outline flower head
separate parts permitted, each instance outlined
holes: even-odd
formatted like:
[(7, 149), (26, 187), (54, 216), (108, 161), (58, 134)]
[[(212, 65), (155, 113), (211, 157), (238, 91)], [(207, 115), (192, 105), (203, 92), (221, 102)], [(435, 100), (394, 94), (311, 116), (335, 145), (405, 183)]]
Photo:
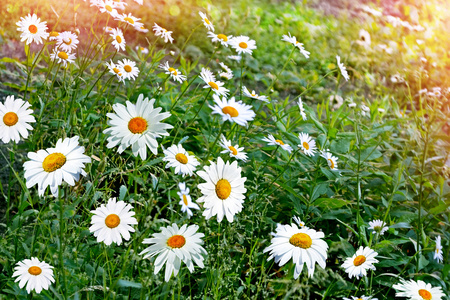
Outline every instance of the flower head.
[(68, 52), (62, 51), (56, 50), (58, 49), (53, 49), (53, 51), (51, 55), (50, 53), (50, 57), (53, 61), (57, 60), (57, 63), (61, 63), (65, 68), (68, 64), (69, 63), (73, 63), (75, 59), (75, 54)]
[(71, 51), (76, 49), (79, 42), (77, 35), (69, 31), (65, 31), (60, 33), (56, 37), (56, 48), (61, 51), (67, 52), (71, 52)]
[(222, 138), (221, 145), (225, 150), (221, 151), (221, 153), (229, 153), (230, 156), (243, 161), (245, 162), (247, 160), (247, 156), (245, 152), (243, 152), (244, 148), (245, 147), (239, 147), (239, 145), (237, 144), (233, 146), (232, 145), (231, 141), (227, 140), (225, 136), (221, 136), (221, 140)]
[(370, 33), (363, 29), (360, 29), (359, 34), (359, 39), (356, 43), (366, 48), (369, 48), (371, 44), (371, 38)]
[(167, 61), (163, 64), (160, 64), (159, 67), (160, 68), (166, 71), (165, 74), (168, 74), (172, 79), (181, 83), (186, 80), (186, 76), (182, 74), (179, 70), (169, 66), (169, 64)]
[(297, 146), (300, 147), (305, 154), (305, 155), (312, 156), (314, 155), (317, 149), (316, 147), (316, 143), (309, 134), (305, 133), (301, 133), (299, 134), (300, 144)]
[(178, 185), (180, 191), (178, 192), (177, 193), (180, 198), (179, 205), (181, 205), (181, 211), (187, 213), (189, 219), (192, 215), (193, 217), (193, 212), (190, 210), (193, 209), (199, 210), (200, 209), (198, 205), (192, 201), (192, 199), (189, 193), (190, 189), (186, 187), (186, 183), (182, 182)]
[(288, 144), (279, 139), (276, 139), (272, 136), (274, 135), (269, 134), (267, 137), (262, 139), (263, 141), (268, 142), (269, 145), (273, 145), (281, 147), (284, 150), (290, 153), (292, 152), (293, 148)]
[(113, 39), (112, 44), (117, 50), (117, 51), (124, 50), (125, 50), (125, 46), (126, 44), (122, 30), (119, 28), (114, 28), (110, 34)]
[(243, 94), (248, 97), (259, 100), (265, 102), (269, 103), (269, 98), (268, 100), (267, 96), (261, 95), (256, 94), (256, 93), (253, 89), (251, 93), (250, 92), (244, 85), (243, 90)]
[(288, 35), (284, 35), (282, 36), (282, 40), (290, 43), (294, 46), (298, 48), (300, 51), (305, 57), (305, 58), (309, 58), (310, 52), (306, 51), (302, 43), (298, 42), (295, 36), (291, 36), (289, 32), (288, 31)]
[(105, 13), (107, 13), (114, 18), (118, 17), (119, 15), (118, 11), (117, 10), (116, 2), (112, 0), (98, 0), (96, 5), (99, 9), (101, 13), (107, 12)]
[(382, 235), (390, 228), (381, 220), (377, 219), (369, 222), (369, 230), (373, 230), (372, 234), (376, 234), (377, 232), (381, 235)]
[(136, 63), (128, 59), (124, 58), (121, 62), (119, 59), (118, 64), (118, 66), (124, 71), (122, 76), (123, 76), (124, 79), (133, 79), (133, 80), (138, 76), (140, 71), (138, 67), (137, 68)]
[(22, 288), (26, 285), (26, 290), (29, 295), (33, 289), (39, 294), (43, 289), (48, 291), (50, 284), (55, 282), (53, 271), (53, 267), (43, 261), (39, 261), (39, 259), (33, 257), (30, 259), (25, 259), (22, 261), (18, 262), (16, 267), (14, 268), (15, 272), (13, 273), (12, 277), (16, 277), (15, 282), (19, 281), (19, 287)]
[(230, 40), (234, 37), (231, 35), (227, 35), (220, 33), (221, 34), (216, 34), (213, 32), (209, 31), (207, 34), (212, 40), (213, 43), (220, 42), (221, 45), (226, 47), (230, 44)]
[(155, 23), (154, 22), (153, 31), (154, 31), (156, 36), (161, 36), (159, 37), (164, 38), (164, 42), (167, 43), (169, 40), (171, 44), (172, 43), (174, 39), (173, 38), (171, 35), (172, 33), (172, 31), (168, 31), (168, 30), (162, 27)]
[(140, 22), (139, 23), (140, 18), (133, 17), (131, 13), (127, 14), (118, 14), (115, 18), (115, 19), (128, 24), (134, 27), (134, 28), (144, 26), (144, 24)]
[(400, 279), (400, 283), (393, 285), (393, 288), (397, 290), (395, 297), (406, 297), (412, 300), (440, 300), (446, 296), (442, 291), (442, 287), (432, 287), (431, 284), (425, 282), (421, 280), (416, 281), (412, 280), (407, 281), (403, 279)]
[(167, 149), (163, 151), (165, 156), (162, 160), (168, 162), (165, 168), (175, 167), (175, 174), (182, 174), (183, 176), (187, 175), (192, 176), (197, 166), (200, 164), (197, 159), (193, 155), (189, 155), (187, 151), (183, 148), (181, 144), (177, 145), (172, 145)]
[(320, 153), (321, 153), (320, 156), (326, 159), (329, 167), (330, 167), (331, 170), (338, 170), (337, 166), (337, 162), (338, 158), (332, 155), (329, 151), (329, 149), (325, 150), (321, 150)]
[(301, 98), (299, 98), (298, 105), (300, 112), (301, 115), (303, 120), (306, 121), (307, 119), (307, 118), (304, 107), (303, 103)]
[(214, 93), (218, 95), (227, 96), (229, 91), (229, 90), (223, 87), (224, 83), (217, 81), (213, 73), (208, 69), (202, 68), (202, 70), (200, 74), (200, 78), (207, 84), (202, 88), (210, 88)]
[(202, 19), (204, 26), (209, 30), (213, 32), (214, 32), (214, 27), (210, 20), (208, 18), (205, 13), (201, 12), (199, 12), (199, 14)]
[(340, 56), (337, 55), (336, 57), (338, 66), (342, 75), (345, 79), (347, 82), (349, 78), (349, 77), (348, 73), (346, 69), (346, 68), (343, 63), (340, 62)]
[(239, 55), (242, 55), (242, 53), (247, 53), (251, 55), (252, 55), (252, 50), (256, 49), (257, 48), (256, 43), (253, 39), (252, 41), (248, 36), (236, 36), (238, 37), (233, 37), (230, 41), (230, 45), (236, 50)]
[(363, 277), (367, 275), (367, 270), (370, 269), (374, 270), (376, 269), (373, 264), (379, 262), (375, 257), (379, 254), (368, 247), (363, 247), (361, 246), (352, 257), (347, 257), (341, 267), (345, 268), (345, 272), (348, 273), (350, 279), (354, 276), (357, 278)]
[(371, 297), (373, 296), (367, 296), (361, 295), (363, 296), (351, 296), (351, 298), (349, 298), (343, 297), (343, 300), (379, 300), (376, 298)]
[(443, 261), (443, 257), (441, 241), (441, 237), (442, 236), (438, 235), (435, 240), (436, 246), (434, 253), (434, 258), (438, 263), (442, 263)]
[(251, 106), (245, 104), (240, 101), (236, 102), (234, 96), (228, 100), (223, 96), (222, 101), (219, 96), (213, 95), (214, 100), (215, 104), (214, 106), (209, 105), (212, 110), (213, 110), (212, 114), (219, 114), (222, 118), (223, 121), (227, 121), (234, 122), (242, 126), (247, 126), (248, 122), (252, 120), (256, 116), (252, 109), (251, 111)]
[(46, 22), (40, 22), (40, 18), (38, 18), (35, 13), (31, 16), (29, 13), (27, 17), (22, 17), (16, 24), (18, 27), (18, 31), (22, 32), (20, 38), (21, 36), (21, 42), (26, 41), (27, 45), (33, 42), (39, 44), (43, 43), (43, 39), (47, 39), (49, 37), (49, 33), (47, 31), (47, 27)]
[(117, 65), (111, 60), (110, 63), (106, 62), (106, 64), (108, 68), (110, 73), (116, 76), (119, 81), (120, 82), (125, 82), (125, 77), (123, 76), (125, 72), (121, 66)]
[(28, 132), (34, 129), (29, 123), (37, 122), (32, 114), (33, 110), (28, 108), (32, 105), (18, 98), (16, 99), (12, 96), (7, 96), (4, 103), (0, 103), (0, 139), (3, 143), (7, 143), (11, 140), (17, 143), (20, 141), (20, 137), (21, 135), (25, 140), (28, 136)]

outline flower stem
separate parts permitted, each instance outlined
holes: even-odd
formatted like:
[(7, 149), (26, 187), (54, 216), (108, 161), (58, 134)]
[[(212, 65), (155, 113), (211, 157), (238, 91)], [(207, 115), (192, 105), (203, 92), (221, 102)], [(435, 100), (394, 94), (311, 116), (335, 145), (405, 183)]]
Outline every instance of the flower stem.
[(60, 213), (59, 228), (59, 257), (60, 267), (63, 278), (63, 292), (64, 298), (68, 298), (66, 296), (67, 291), (66, 280), (64, 264), (63, 255), (64, 249), (63, 244), (64, 246), (63, 235), (63, 212), (64, 214), (63, 206), (64, 202), (61, 196), (61, 191), (59, 187), (58, 188), (58, 196)]

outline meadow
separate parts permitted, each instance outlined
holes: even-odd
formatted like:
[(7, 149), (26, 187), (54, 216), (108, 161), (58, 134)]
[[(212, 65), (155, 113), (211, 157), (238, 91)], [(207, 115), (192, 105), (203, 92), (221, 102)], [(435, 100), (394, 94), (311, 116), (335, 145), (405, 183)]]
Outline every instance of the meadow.
[(0, 6), (0, 299), (414, 299), (421, 300), (450, 299), (449, 227), (450, 176), (450, 76), (450, 11), (445, 2), (376, 1), (372, 2), (284, 1), (135, 0), (5, 1)]

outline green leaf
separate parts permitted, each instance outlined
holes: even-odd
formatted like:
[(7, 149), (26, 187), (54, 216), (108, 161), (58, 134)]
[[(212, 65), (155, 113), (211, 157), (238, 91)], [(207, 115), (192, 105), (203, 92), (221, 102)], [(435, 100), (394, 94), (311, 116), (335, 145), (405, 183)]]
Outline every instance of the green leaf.
[(328, 183), (323, 183), (325, 182), (317, 184), (314, 188), (311, 196), (310, 201), (314, 201), (316, 199), (320, 196), (326, 193), (326, 192), (328, 188)]
[(350, 201), (342, 200), (344, 199), (325, 198), (319, 198), (314, 202), (314, 206), (315, 205), (322, 208), (336, 209), (346, 205), (350, 203)]
[(124, 199), (127, 192), (127, 187), (124, 185), (123, 185), (120, 187), (119, 200), (123, 200)]

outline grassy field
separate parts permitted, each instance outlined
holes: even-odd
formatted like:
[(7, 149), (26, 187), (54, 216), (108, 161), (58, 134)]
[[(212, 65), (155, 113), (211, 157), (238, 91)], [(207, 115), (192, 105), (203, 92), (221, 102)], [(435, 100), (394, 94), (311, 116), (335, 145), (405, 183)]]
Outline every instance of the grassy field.
[[(350, 2), (225, 1), (130, 1), (121, 10), (119, 1), (46, 1), (6, 0), (0, 6), (0, 299), (433, 299), (450, 299), (449, 224), (450, 188), (449, 129), (450, 67), (449, 8), (438, 0), (414, 5), (406, 1), (357, 4)], [(35, 13), (46, 28), (27, 18)], [(35, 38), (34, 42), (21, 40), (21, 34)]]

